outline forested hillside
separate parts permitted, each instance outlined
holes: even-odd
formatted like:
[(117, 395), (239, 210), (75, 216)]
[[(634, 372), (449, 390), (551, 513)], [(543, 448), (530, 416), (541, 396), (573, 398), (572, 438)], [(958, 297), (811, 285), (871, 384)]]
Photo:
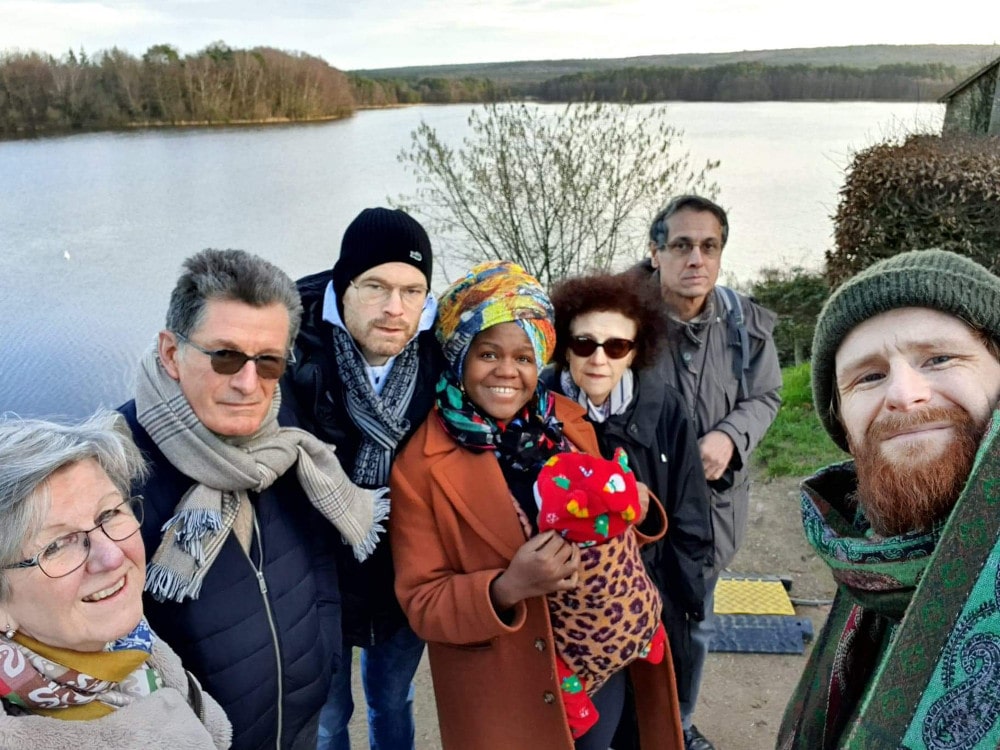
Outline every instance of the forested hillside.
[(317, 57), (265, 48), (238, 51), (218, 42), (197, 53), (183, 56), (171, 45), (153, 45), (139, 59), (116, 48), (90, 56), (71, 52), (60, 59), (32, 52), (0, 54), (0, 135), (27, 135), (71, 129), (101, 129), (140, 125), (167, 125), (251, 121), (302, 120), (343, 116), (354, 111), (354, 100), (347, 76)]

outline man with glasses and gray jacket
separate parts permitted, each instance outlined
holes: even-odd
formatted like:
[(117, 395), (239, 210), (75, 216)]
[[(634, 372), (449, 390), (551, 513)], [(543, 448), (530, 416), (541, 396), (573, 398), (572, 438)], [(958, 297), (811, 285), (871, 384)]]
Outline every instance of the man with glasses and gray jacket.
[[(298, 280), (304, 308), (303, 324), (296, 341), (296, 360), (281, 383), (301, 425), (337, 448), (337, 454), (354, 482), (365, 488), (386, 488), (392, 460), (431, 410), (443, 360), (432, 330), (437, 304), (431, 292), (432, 258), (430, 241), (424, 228), (405, 212), (381, 207), (364, 209), (345, 230), (338, 259), (333, 268)], [(362, 681), (368, 706), (369, 739), (372, 750), (410, 750), (414, 749), (413, 679), (425, 645), (411, 630), (395, 596), (392, 560), (387, 540), (382, 540), (369, 560), (360, 565), (342, 544), (338, 560), (344, 615), (344, 649), (320, 721), (318, 750), (349, 750), (348, 724), (354, 708), (351, 684), (352, 647), (361, 647)]]
[(633, 270), (659, 287), (668, 317), (667, 347), (659, 368), (665, 383), (681, 392), (696, 428), (701, 460), (711, 493), (711, 515), (714, 539), (714, 558), (711, 570), (706, 570), (706, 596), (703, 621), (688, 613), (687, 619), (692, 648), (692, 664), (677, 666), (690, 671), (682, 682), (691, 688), (679, 697), (687, 750), (712, 750), (713, 745), (692, 722), (705, 661), (714, 630), (714, 590), (720, 572), (730, 564), (746, 534), (750, 490), (749, 457), (773, 420), (780, 404), (781, 373), (773, 337), (775, 315), (748, 298), (716, 283), (729, 230), (727, 213), (713, 201), (696, 195), (682, 195), (671, 200), (655, 217), (650, 228), (649, 257)]

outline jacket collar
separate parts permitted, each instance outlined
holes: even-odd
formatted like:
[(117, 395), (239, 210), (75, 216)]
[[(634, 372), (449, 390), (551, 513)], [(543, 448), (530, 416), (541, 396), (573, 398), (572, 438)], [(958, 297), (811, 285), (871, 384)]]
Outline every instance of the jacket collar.
[[(461, 447), (444, 431), (435, 408), (429, 415), (422, 448), (434, 479), (442, 488), (455, 510), (485, 542), (506, 559), (511, 559), (526, 539), (517, 515), (513, 511), (513, 500), (495, 455), (491, 451), (473, 452)], [(600, 455), (593, 429), (586, 420), (584, 410), (576, 404), (561, 396), (556, 395), (556, 417), (563, 422), (565, 435), (572, 444), (584, 452)]]

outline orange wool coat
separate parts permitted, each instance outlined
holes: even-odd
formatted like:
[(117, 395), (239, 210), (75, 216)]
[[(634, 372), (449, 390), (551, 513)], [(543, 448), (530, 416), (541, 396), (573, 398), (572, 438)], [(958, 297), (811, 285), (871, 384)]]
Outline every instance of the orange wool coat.
[[(573, 744), (560, 697), (553, 636), (544, 596), (518, 602), (506, 622), (496, 614), (489, 596), (490, 582), (504, 571), (525, 537), (499, 464), (492, 452), (474, 452), (459, 447), (443, 429), (433, 411), (394, 462), (390, 482), (392, 503), (390, 538), (396, 573), (396, 593), (414, 631), (427, 642), (443, 747), (448, 750), (572, 750)], [(639, 660), (628, 668), (635, 689), (642, 750), (680, 750), (684, 747), (671, 658), (668, 654), (658, 666)], [(594, 432), (577, 403), (556, 395), (556, 414), (569, 440), (581, 450), (600, 456)], [(662, 507), (653, 499), (649, 511), (663, 514)]]

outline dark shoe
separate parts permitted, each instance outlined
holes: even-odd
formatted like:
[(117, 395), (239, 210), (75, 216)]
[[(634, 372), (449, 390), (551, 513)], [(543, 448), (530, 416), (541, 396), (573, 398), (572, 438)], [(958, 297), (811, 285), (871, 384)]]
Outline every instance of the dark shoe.
[(685, 750), (715, 750), (714, 745), (698, 730), (696, 726), (692, 725), (690, 729), (684, 730)]

